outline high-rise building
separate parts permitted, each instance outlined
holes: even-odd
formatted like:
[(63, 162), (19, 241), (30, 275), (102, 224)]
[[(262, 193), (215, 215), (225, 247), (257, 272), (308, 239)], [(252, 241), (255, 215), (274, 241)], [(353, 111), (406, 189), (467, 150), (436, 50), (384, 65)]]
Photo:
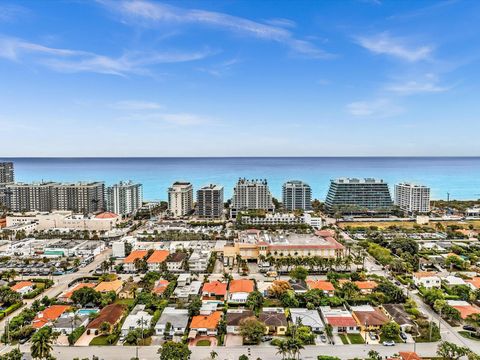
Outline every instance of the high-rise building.
[(399, 207), (402, 210), (409, 213), (426, 213), (430, 212), (430, 188), (422, 185), (417, 185), (409, 183), (401, 183), (395, 185), (395, 205)]
[(301, 181), (297, 180), (293, 180), (287, 182), (283, 184), (282, 191), (282, 197), (283, 207), (287, 210), (291, 211), (296, 210), (311, 210), (311, 187), (307, 184)]
[(69, 210), (74, 212), (89, 213), (94, 213), (105, 209), (104, 198), (104, 182), (82, 183), (84, 182), (64, 184), (52, 182), (26, 184), (22, 183), (11, 184), (6, 186), (6, 205), (13, 211), (36, 211)]
[(107, 210), (122, 216), (133, 214), (142, 206), (143, 198), (142, 184), (129, 181), (127, 182), (121, 182), (112, 186), (107, 187), (107, 197), (106, 195)]
[(231, 217), (235, 217), (239, 212), (249, 210), (256, 210), (258, 209), (270, 212), (274, 212), (274, 207), (271, 194), (269, 189), (267, 179), (262, 179), (248, 180), (244, 178), (240, 178), (235, 186), (230, 211)]
[(168, 198), (169, 212), (175, 217), (181, 217), (189, 214), (193, 209), (193, 187), (191, 183), (187, 182), (175, 182), (168, 190)]
[(326, 209), (331, 213), (339, 212), (346, 214), (388, 213), (392, 211), (393, 204), (387, 183), (380, 179), (367, 178), (363, 179), (349, 178), (341, 178), (332, 180), (331, 181), (329, 190), (326, 198), (325, 205)]
[(0, 205), (5, 204), (6, 202), (5, 195), (6, 185), (8, 185), (14, 183), (14, 167), (13, 162), (0, 162)]
[(224, 190), (223, 186), (211, 184), (200, 188), (197, 192), (197, 213), (200, 218), (213, 219), (217, 219), (222, 217), (224, 204), (224, 199), (223, 194)]

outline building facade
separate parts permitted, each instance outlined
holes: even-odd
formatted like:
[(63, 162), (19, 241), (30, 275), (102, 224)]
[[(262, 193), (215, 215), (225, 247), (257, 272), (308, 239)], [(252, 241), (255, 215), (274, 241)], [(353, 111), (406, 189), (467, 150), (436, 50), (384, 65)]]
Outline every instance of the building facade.
[(64, 184), (53, 182), (44, 182), (42, 183), (32, 183), (28, 184), (22, 183), (11, 184), (6, 186), (6, 205), (13, 211), (45, 211), (49, 212), (55, 210), (69, 210), (79, 213), (92, 213), (100, 211), (105, 208), (104, 193), (104, 182), (81, 183), (74, 183)]
[(9, 185), (14, 183), (14, 167), (13, 162), (0, 162), (0, 205), (5, 204), (6, 202), (5, 196), (6, 185)]
[(417, 185), (409, 183), (401, 183), (395, 185), (395, 205), (399, 207), (402, 210), (409, 213), (426, 213), (430, 212), (430, 188), (422, 185)]
[(190, 213), (193, 209), (193, 187), (191, 183), (187, 182), (175, 182), (168, 190), (168, 200), (169, 212), (175, 217), (181, 217), (186, 215)]
[(224, 200), (224, 195), (223, 197), (224, 189), (222, 186), (210, 184), (201, 188), (197, 192), (197, 214), (200, 218), (211, 219), (217, 219), (221, 218), (223, 214)]
[(107, 210), (122, 216), (130, 215), (136, 212), (140, 208), (142, 207), (143, 197), (143, 190), (141, 184), (130, 181), (126, 182), (121, 182), (107, 188), (107, 193), (106, 200)]
[(282, 197), (283, 207), (287, 210), (291, 211), (296, 210), (311, 210), (311, 187), (307, 184), (301, 181), (296, 180), (292, 180), (285, 183), (282, 188)]
[(363, 179), (349, 178), (339, 178), (331, 181), (325, 204), (326, 209), (331, 213), (339, 212), (345, 214), (390, 213), (393, 208), (393, 203), (387, 183), (380, 179), (367, 178)]
[(236, 217), (239, 211), (258, 210), (264, 210), (268, 212), (274, 212), (274, 207), (271, 193), (269, 189), (267, 179), (257, 180), (259, 179), (251, 180), (240, 178), (237, 183), (234, 189), (234, 193), (232, 198), (231, 209), (230, 208), (231, 217)]

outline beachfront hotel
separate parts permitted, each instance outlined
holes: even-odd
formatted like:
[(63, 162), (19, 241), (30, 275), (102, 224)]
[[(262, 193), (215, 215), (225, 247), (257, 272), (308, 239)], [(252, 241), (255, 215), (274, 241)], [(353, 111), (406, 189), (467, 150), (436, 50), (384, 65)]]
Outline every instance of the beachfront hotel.
[(393, 203), (387, 183), (381, 179), (365, 178), (366, 179), (348, 178), (338, 178), (331, 181), (325, 204), (326, 209), (331, 213), (339, 212), (345, 214), (388, 213), (392, 211)]
[(267, 179), (261, 179), (249, 180), (244, 178), (240, 178), (235, 186), (230, 211), (231, 218), (235, 218), (238, 213), (242, 211), (255, 210), (264, 210), (267, 212), (274, 212), (274, 207), (271, 193), (269, 189)]

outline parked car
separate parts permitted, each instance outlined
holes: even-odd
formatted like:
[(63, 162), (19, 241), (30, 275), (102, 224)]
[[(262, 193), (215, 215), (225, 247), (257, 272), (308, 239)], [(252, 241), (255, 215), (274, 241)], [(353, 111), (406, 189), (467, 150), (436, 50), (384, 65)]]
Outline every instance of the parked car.
[(369, 336), (371, 340), (377, 340), (377, 335), (375, 333), (371, 332), (369, 332)]
[(267, 342), (272, 340), (274, 338), (271, 336), (263, 336), (262, 339), (263, 342)]
[(407, 334), (403, 332), (401, 332), (400, 335), (401, 339), (405, 342), (407, 341)]
[(470, 325), (464, 325), (463, 328), (465, 330), (475, 332), (476, 330), (476, 328), (474, 326)]
[(383, 344), (385, 346), (395, 346), (395, 342), (390, 340), (391, 341), (384, 341)]
[(328, 342), (327, 341), (327, 337), (323, 334), (320, 335), (320, 340), (324, 343)]

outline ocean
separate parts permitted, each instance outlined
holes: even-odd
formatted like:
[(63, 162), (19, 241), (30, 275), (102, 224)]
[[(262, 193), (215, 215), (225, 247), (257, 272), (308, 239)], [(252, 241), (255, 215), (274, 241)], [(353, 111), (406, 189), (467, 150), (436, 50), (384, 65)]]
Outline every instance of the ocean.
[(449, 192), (452, 200), (480, 199), (480, 157), (287, 157), (236, 157), (234, 158), (4, 158), (0, 160), (14, 161), (16, 182), (29, 182), (45, 180), (54, 181), (104, 181), (108, 185), (124, 180), (133, 180), (143, 184), (145, 200), (167, 200), (167, 189), (174, 181), (183, 180), (192, 182), (195, 188), (211, 183), (223, 185), (225, 189), (225, 199), (230, 198), (235, 184), (239, 177), (268, 180), (273, 195), (280, 199), (282, 184), (288, 180), (303, 180), (312, 186), (313, 197), (324, 201), (328, 189), (330, 179), (341, 177), (370, 177), (381, 178), (388, 182), (393, 196), (393, 185), (398, 182), (408, 181), (429, 186), (432, 190), (432, 199), (446, 199)]

